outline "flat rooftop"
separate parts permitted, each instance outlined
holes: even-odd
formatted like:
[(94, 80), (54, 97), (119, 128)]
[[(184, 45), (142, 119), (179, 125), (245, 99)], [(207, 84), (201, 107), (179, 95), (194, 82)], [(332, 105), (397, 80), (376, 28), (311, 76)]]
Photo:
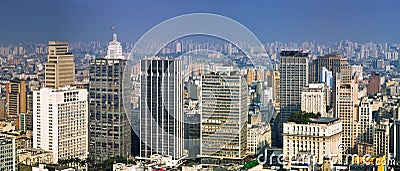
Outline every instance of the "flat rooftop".
[(303, 51), (281, 51), (280, 55), (282, 56), (297, 57), (308, 57), (308, 53)]
[(330, 117), (322, 117), (320, 118), (310, 118), (310, 121), (313, 123), (320, 123), (325, 124), (334, 122), (340, 119), (336, 118)]

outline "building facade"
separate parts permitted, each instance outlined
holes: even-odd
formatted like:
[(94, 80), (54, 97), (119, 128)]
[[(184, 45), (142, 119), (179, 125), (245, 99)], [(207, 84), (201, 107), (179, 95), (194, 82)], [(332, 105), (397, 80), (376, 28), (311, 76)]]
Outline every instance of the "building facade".
[(282, 133), (283, 125), (288, 119), (291, 113), (301, 111), (301, 93), (304, 87), (308, 86), (308, 53), (300, 51), (282, 51), (280, 61), (281, 61), (280, 66), (280, 113), (277, 119), (278, 122), (277, 127), (278, 136), (275, 136), (278, 142), (277, 147), (282, 146)]
[(342, 142), (342, 123), (339, 119), (335, 118), (325, 117), (321, 117), (323, 118), (315, 119), (311, 118), (309, 124), (299, 124), (292, 122), (284, 123), (283, 137), (284, 141), (283, 152), (287, 159), (289, 163), (292, 158), (302, 154), (311, 155), (315, 155), (317, 161), (322, 163), (324, 157), (330, 158), (334, 161), (341, 161), (341, 152), (338, 147)]
[(131, 154), (131, 139), (132, 133), (128, 117), (123, 106), (122, 85), (123, 74), (126, 64), (126, 60), (120, 59), (99, 58), (90, 61), (90, 73), (89, 94), (90, 100), (89, 109), (90, 115), (89, 119), (90, 123), (90, 157), (96, 162), (101, 162), (112, 157), (120, 156), (125, 157)]
[(0, 137), (0, 170), (11, 170), (13, 171), (18, 170), (18, 166), (17, 159), (18, 161), (17, 151), (17, 147), (15, 141), (15, 139), (6, 138), (4, 137)]
[(123, 103), (122, 87), (123, 73), (127, 63), (122, 54), (122, 48), (117, 39), (117, 35), (113, 33), (113, 39), (109, 43), (106, 57), (91, 60), (89, 68), (89, 96), (90, 100), (89, 105), (89, 111), (90, 115), (89, 120), (90, 124), (89, 128), (90, 132), (90, 157), (95, 164), (99, 164), (108, 159), (119, 156), (124, 157), (131, 155), (132, 149), (138, 147), (132, 147), (132, 130), (129, 122), (129, 118), (124, 108)]
[(301, 95), (301, 111), (315, 113), (320, 113), (322, 117), (326, 117), (327, 95), (326, 87), (324, 83), (310, 83), (308, 87), (304, 87), (302, 92)]
[(47, 62), (45, 66), (45, 86), (49, 88), (56, 88), (70, 85), (74, 83), (75, 77), (75, 67), (74, 58), (73, 54), (68, 51), (68, 42), (50, 41), (48, 48), (48, 58)]
[(139, 126), (140, 124), (140, 157), (148, 158), (152, 155), (157, 154), (165, 156), (166, 155), (172, 156), (173, 160), (179, 161), (184, 155), (184, 126), (183, 103), (183, 68), (182, 61), (178, 60), (155, 57), (141, 60), (140, 66), (141, 64), (140, 81), (141, 85)]
[(372, 111), (372, 99), (368, 99), (367, 97), (363, 97), (360, 102), (358, 113), (359, 113), (358, 120), (360, 128), (359, 130), (358, 137), (359, 135), (358, 142), (361, 143), (367, 143), (372, 144), (373, 142), (373, 130)]
[(83, 159), (87, 158), (88, 146), (88, 100), (87, 102), (88, 93), (86, 89), (77, 89), (74, 87), (61, 87), (57, 89), (43, 88), (38, 91), (33, 91), (33, 148), (40, 148), (47, 151), (51, 151), (54, 156), (54, 161), (56, 162), (60, 159), (79, 158)]
[(335, 110), (334, 116), (342, 120), (343, 127), (343, 131), (342, 142), (345, 146), (345, 150), (344, 154), (355, 154), (357, 150), (356, 146), (358, 134), (359, 124), (357, 119), (358, 117), (358, 88), (357, 79), (351, 75), (351, 66), (341, 67), (341, 72), (337, 74), (335, 84), (335, 99), (334, 112)]
[(248, 114), (247, 99), (248, 93), (247, 88), (247, 84), (243, 76), (232, 72), (230, 73), (211, 73), (202, 76), (201, 83), (201, 133), (200, 156), (208, 162), (212, 162), (213, 159), (222, 159), (227, 162), (231, 160), (242, 160), (247, 154), (247, 130)]

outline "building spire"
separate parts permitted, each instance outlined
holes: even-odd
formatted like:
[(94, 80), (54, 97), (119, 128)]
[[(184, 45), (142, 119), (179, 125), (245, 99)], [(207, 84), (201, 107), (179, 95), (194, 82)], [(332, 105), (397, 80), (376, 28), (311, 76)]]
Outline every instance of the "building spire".
[(115, 32), (113, 35), (113, 40), (114, 42), (117, 41), (117, 34)]

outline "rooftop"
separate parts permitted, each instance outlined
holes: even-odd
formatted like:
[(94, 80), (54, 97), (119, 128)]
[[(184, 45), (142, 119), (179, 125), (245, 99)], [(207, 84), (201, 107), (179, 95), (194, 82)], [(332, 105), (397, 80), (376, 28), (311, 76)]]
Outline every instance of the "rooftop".
[(303, 51), (281, 51), (280, 55), (283, 56), (298, 57), (308, 57), (308, 53)]
[(340, 119), (336, 118), (330, 117), (322, 117), (320, 118), (310, 118), (310, 122), (315, 123), (320, 123), (325, 124), (334, 122)]

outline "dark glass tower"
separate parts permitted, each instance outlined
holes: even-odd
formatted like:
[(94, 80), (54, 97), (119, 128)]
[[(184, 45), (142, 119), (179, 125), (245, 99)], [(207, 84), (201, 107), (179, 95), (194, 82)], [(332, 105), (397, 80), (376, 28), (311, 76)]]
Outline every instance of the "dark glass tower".
[(90, 122), (90, 157), (96, 164), (110, 158), (119, 156), (121, 157), (125, 157), (131, 154), (131, 129), (127, 115), (123, 107), (122, 84), (123, 72), (126, 64), (126, 60), (122, 59), (101, 58), (99, 59), (90, 60), (90, 81), (89, 86), (90, 104), (89, 110), (90, 114), (89, 118)]

